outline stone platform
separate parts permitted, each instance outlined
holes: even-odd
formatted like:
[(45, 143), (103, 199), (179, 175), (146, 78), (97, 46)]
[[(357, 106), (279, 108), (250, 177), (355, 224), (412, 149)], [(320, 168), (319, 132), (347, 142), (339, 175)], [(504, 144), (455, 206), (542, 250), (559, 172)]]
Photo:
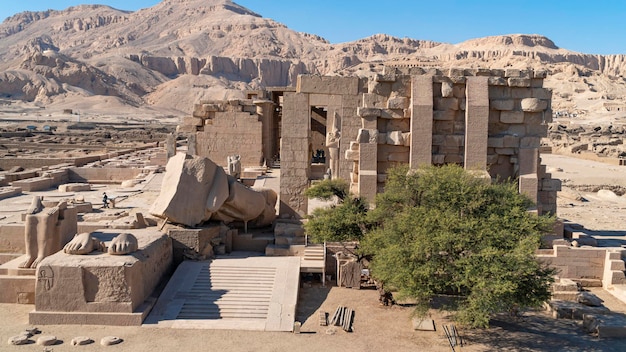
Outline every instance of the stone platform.
[(36, 270), (29, 268), (18, 268), (19, 265), (27, 260), (27, 255), (23, 255), (4, 264), (0, 265), (0, 303), (35, 304), (35, 284), (36, 280), (35, 275)]
[(188, 329), (218, 329), (272, 331), (292, 331), (295, 320), (295, 311), (297, 302), (299, 283), (300, 257), (242, 257), (237, 251), (229, 256), (223, 256), (210, 262), (183, 262), (178, 268), (159, 298), (158, 302), (146, 320), (144, 326), (152, 326)]
[[(30, 324), (86, 324), (109, 325), (141, 325), (156, 300), (150, 296), (162, 278), (170, 269), (172, 261), (172, 244), (170, 238), (155, 228), (132, 230), (138, 241), (139, 250), (128, 255), (115, 256), (100, 252), (93, 252), (87, 255), (68, 255), (61, 251), (44, 259), (37, 268), (35, 310), (29, 314)], [(120, 230), (105, 230), (91, 234), (106, 243), (119, 234)]]

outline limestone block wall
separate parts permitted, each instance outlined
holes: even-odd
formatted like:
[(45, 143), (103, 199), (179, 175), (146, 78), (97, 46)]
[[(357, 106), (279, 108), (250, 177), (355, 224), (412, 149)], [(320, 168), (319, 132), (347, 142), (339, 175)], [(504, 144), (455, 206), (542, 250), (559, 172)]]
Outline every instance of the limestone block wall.
[(229, 101), (207, 101), (195, 104), (193, 116), (184, 118), (182, 124), (178, 126), (178, 133), (196, 134), (196, 146), (190, 146), (190, 149), (195, 149), (196, 155), (207, 157), (222, 167), (227, 167), (227, 157), (236, 154), (241, 156), (242, 166), (258, 166), (263, 164), (263, 124), (260, 116), (256, 114), (257, 108), (251, 100), (233, 100)]
[(552, 179), (540, 162), (539, 150), (541, 138), (547, 135), (547, 122), (551, 121), (551, 90), (543, 88), (544, 71), (520, 70), (461, 69), (409, 68), (386, 67), (384, 71), (368, 81), (368, 88), (357, 111), (361, 121), (361, 130), (357, 137), (344, 144), (350, 146), (343, 156), (353, 164), (350, 177), (352, 190), (371, 200), (384, 186), (387, 168), (407, 163), (414, 169), (423, 164), (459, 164), (468, 169), (486, 171), (494, 179), (519, 178), (520, 192), (529, 196), (537, 205), (537, 211), (542, 214), (556, 212), (556, 193), (560, 188), (560, 181)]
[(579, 248), (557, 245), (555, 245), (551, 254), (538, 254), (537, 258), (543, 262), (559, 270), (557, 274), (560, 278), (578, 279), (591, 279), (602, 280), (605, 275), (604, 269), (607, 252), (607, 248), (592, 247), (586, 248)]

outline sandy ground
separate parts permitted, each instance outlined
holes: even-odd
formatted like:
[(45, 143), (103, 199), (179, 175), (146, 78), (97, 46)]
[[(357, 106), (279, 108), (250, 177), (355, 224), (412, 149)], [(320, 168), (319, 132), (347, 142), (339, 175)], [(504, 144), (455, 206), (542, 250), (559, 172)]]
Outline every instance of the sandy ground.
[[(411, 327), (411, 307), (398, 306), (386, 307), (378, 304), (376, 291), (341, 288), (323, 288), (318, 283), (301, 290), (297, 319), (303, 322), (301, 334), (242, 331), (165, 329), (149, 327), (66, 326), (58, 325), (38, 326), (42, 331), (42, 335), (53, 335), (64, 342), (50, 347), (55, 351), (129, 351), (142, 352), (167, 351), (452, 351), (441, 325), (451, 323), (446, 315), (433, 311), (431, 317), (435, 320), (437, 331), (413, 331)], [(459, 331), (465, 345), (456, 347), (457, 351), (621, 351), (626, 349), (626, 340), (599, 340), (582, 332), (579, 323), (568, 320), (555, 320), (541, 312), (532, 312), (519, 319), (504, 317), (495, 319), (489, 330)], [(26, 316), (33, 306), (0, 304), (0, 316), (4, 317), (0, 328), (0, 336), (5, 342), (0, 343), (0, 351), (41, 351), (42, 347), (34, 344), (19, 346), (5, 345), (8, 338), (30, 327)], [(338, 327), (319, 326), (319, 310), (332, 314), (339, 304), (355, 309), (354, 332), (346, 333)], [(100, 339), (106, 336), (116, 336), (123, 339), (122, 344), (106, 347), (99, 345)], [(88, 336), (97, 342), (84, 346), (72, 346), (69, 341), (78, 336)], [(624, 309), (622, 302), (611, 302)]]
[(559, 192), (557, 214), (561, 218), (584, 226), (585, 231), (598, 239), (601, 246), (620, 246), (626, 244), (626, 195), (619, 196), (611, 191), (604, 191), (592, 192), (580, 190), (580, 185), (593, 185), (607, 188), (617, 186), (626, 187), (626, 166), (617, 166), (593, 161), (578, 159), (561, 155), (542, 155), (542, 160), (553, 177), (563, 180), (563, 190)]

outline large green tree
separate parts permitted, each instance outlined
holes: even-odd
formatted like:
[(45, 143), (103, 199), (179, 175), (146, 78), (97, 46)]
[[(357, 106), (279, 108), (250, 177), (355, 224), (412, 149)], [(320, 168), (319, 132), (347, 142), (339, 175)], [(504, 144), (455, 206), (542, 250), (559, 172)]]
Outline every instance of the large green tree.
[(505, 311), (513, 312), (523, 307), (538, 306), (550, 297), (549, 287), (555, 272), (536, 261), (534, 254), (540, 243), (540, 237), (553, 227), (554, 218), (534, 215), (527, 210), (533, 205), (527, 198), (519, 194), (515, 182), (491, 183), (464, 170), (458, 166), (450, 165), (441, 167), (429, 167), (410, 171), (405, 166), (389, 170), (385, 192), (377, 197), (375, 210), (369, 212), (369, 221), (376, 225), (361, 239), (361, 251), (374, 256), (370, 268), (374, 277), (395, 290), (398, 296), (417, 299), (418, 312), (426, 312), (433, 297), (444, 293), (461, 297), (456, 316), (460, 322), (473, 327), (487, 327), (492, 314)]

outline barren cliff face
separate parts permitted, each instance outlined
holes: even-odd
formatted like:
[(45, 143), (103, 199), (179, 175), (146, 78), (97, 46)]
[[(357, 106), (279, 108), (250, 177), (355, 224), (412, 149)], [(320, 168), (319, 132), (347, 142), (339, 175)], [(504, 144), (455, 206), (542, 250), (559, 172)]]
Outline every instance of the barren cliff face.
[(25, 12), (7, 19), (0, 26), (0, 97), (55, 105), (72, 104), (76, 97), (113, 96), (123, 105), (142, 107), (150, 106), (173, 108), (187, 113), (198, 99), (233, 97), (242, 89), (293, 85), (298, 74), (349, 74), (366, 75), (380, 68), (382, 64), (453, 67), (524, 68), (547, 69), (550, 74), (545, 84), (555, 90), (553, 110), (577, 111), (588, 114), (604, 111), (607, 104), (621, 104), (626, 88), (622, 73), (626, 68), (626, 55), (601, 56), (578, 53), (559, 48), (549, 39), (540, 35), (509, 35), (474, 39), (454, 45), (423, 40), (393, 37), (381, 34), (347, 43), (331, 44), (317, 35), (296, 32), (275, 21), (263, 17), (228, 0), (164, 0), (156, 6), (134, 12), (127, 12), (100, 5), (81, 5), (61, 11)]

